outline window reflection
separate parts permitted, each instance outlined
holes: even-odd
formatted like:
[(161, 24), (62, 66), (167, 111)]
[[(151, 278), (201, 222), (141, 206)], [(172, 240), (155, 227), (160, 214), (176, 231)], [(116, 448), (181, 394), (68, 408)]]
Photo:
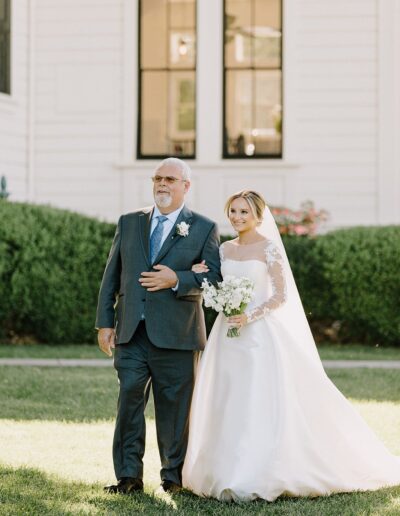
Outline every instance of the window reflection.
[(140, 5), (140, 111), (138, 153), (138, 157), (156, 157), (169, 155), (195, 157), (195, 106), (196, 56), (196, 0), (141, 0)]
[(281, 24), (281, 0), (225, 0), (225, 44), (224, 55), (225, 61), (224, 80), (225, 86), (224, 157), (280, 157), (282, 153), (282, 117)]

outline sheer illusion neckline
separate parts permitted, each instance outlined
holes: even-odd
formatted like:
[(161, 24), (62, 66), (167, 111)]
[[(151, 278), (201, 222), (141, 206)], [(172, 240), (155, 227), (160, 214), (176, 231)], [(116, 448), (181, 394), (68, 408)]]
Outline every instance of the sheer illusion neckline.
[(228, 243), (229, 243), (234, 246), (239, 247), (247, 247), (262, 243), (268, 243), (268, 240), (264, 238), (264, 239), (251, 243), (247, 244), (241, 244), (237, 243), (233, 240), (229, 240), (225, 242)]
[(228, 259), (236, 262), (256, 260), (265, 263), (267, 257), (267, 253), (271, 254), (272, 248), (271, 249), (272, 242), (266, 238), (250, 244), (238, 244), (231, 241), (227, 241), (222, 244), (220, 248), (220, 256), (222, 261)]
[(223, 262), (224, 261), (228, 261), (237, 263), (252, 262), (257, 262), (262, 264), (267, 267), (267, 263), (263, 260), (259, 258), (248, 258), (240, 259), (228, 258), (224, 258)]

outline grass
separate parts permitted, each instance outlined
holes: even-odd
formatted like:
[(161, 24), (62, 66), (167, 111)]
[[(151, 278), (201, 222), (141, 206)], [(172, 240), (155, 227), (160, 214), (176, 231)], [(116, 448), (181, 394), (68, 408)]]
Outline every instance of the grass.
[[(0, 344), (0, 358), (81, 358), (85, 359), (96, 358), (96, 359), (107, 358), (99, 349), (97, 345), (80, 344), (62, 345), (44, 345), (40, 344), (22, 345)], [(322, 344), (317, 347), (320, 355), (323, 360), (338, 360), (343, 359), (366, 360), (400, 360), (400, 347), (391, 347), (373, 346), (357, 344)]]
[(118, 386), (115, 372), (112, 367), (108, 368), (65, 368), (13, 367), (2, 366), (0, 370), (1, 384), (1, 415), (4, 419), (27, 420), (34, 420), (83, 421), (111, 420), (115, 415)]
[[(18, 367), (0, 366), (0, 402), (2, 419), (25, 420), (40, 420), (78, 422), (110, 421), (114, 419), (118, 388), (116, 374), (113, 368), (88, 368)], [(382, 370), (366, 369), (332, 369), (328, 371), (329, 376), (341, 391), (349, 398), (359, 403), (376, 402), (383, 402), (400, 404), (400, 376), (398, 370), (386, 369)], [(152, 419), (154, 414), (151, 398), (147, 408), (147, 416)]]
[[(311, 499), (280, 499), (271, 504), (260, 501), (249, 504), (227, 504), (211, 500), (201, 500), (187, 492), (172, 496), (156, 496), (150, 491), (131, 497), (109, 496), (103, 495), (98, 485), (90, 485), (80, 482), (68, 482), (33, 468), (22, 468), (17, 470), (10, 468), (0, 468), (1, 495), (1, 514), (6, 515), (27, 514), (32, 515), (56, 515), (79, 514), (113, 515), (120, 516), (137, 514), (154, 515), (163, 515), (172, 514), (177, 516), (206, 514), (211, 515), (255, 515), (310, 516), (399, 515), (399, 507), (400, 488), (392, 488), (369, 493), (341, 494), (315, 500)], [(20, 489), (15, 489), (16, 484)]]
[(103, 358), (107, 358), (105, 354), (101, 352), (97, 345), (82, 344), (60, 345), (52, 345), (34, 344), (26, 345), (4, 344), (0, 344), (0, 358), (74, 358), (89, 359), (94, 358), (98, 359)]
[[(38, 515), (96, 514), (101, 515), (155, 514), (194, 515), (200, 514), (225, 515), (253, 514), (307, 516), (400, 515), (400, 486), (367, 493), (340, 494), (316, 499), (280, 499), (273, 503), (259, 502), (248, 504), (228, 504), (211, 500), (201, 500), (187, 492), (173, 496), (156, 496), (153, 491), (158, 485), (159, 458), (157, 449), (153, 405), (149, 403), (147, 411), (147, 443), (145, 461), (145, 493), (131, 498), (103, 494), (101, 485), (113, 479), (111, 448), (117, 393), (117, 382), (112, 368), (30, 368), (1, 366), (0, 371), (0, 442), (4, 444), (0, 448), (0, 515)], [(400, 454), (400, 376), (396, 370), (372, 370), (368, 369), (346, 370), (329, 370), (329, 375), (342, 392), (351, 400), (377, 434), (394, 453)]]
[(400, 360), (400, 347), (391, 347), (373, 346), (357, 344), (322, 344), (317, 347), (322, 360)]

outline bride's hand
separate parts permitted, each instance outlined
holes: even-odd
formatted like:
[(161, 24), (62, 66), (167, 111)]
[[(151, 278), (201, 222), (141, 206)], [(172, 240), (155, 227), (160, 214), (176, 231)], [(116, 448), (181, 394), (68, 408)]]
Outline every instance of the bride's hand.
[(209, 269), (205, 262), (205, 260), (204, 259), (201, 263), (195, 264), (191, 267), (192, 272), (199, 273), (205, 273), (209, 272)]
[(241, 313), (243, 314), (231, 316), (228, 318), (228, 322), (231, 327), (235, 327), (240, 328), (246, 325), (247, 325), (248, 321), (247, 315), (245, 313)]

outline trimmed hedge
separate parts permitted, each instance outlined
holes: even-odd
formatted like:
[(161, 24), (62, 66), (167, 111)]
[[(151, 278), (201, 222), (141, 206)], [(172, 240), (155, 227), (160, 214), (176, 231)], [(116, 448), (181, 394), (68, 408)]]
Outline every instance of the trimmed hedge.
[(306, 295), (304, 290), (305, 305), (313, 312), (312, 319), (328, 318), (340, 321), (339, 339), (343, 341), (355, 341), (382, 344), (400, 345), (400, 226), (375, 227), (357, 227), (335, 231), (317, 238), (312, 245), (312, 270), (309, 270)]
[(97, 302), (98, 289), (114, 232), (115, 226), (73, 213), (45, 206), (40, 206), (0, 201), (0, 302), (1, 332), (3, 337), (9, 337), (14, 333), (20, 336), (46, 343), (75, 343), (93, 342), (95, 333), (93, 329)]
[[(0, 201), (0, 315), (1, 319), (0, 338), (10, 338), (14, 334), (22, 338), (52, 343), (93, 342), (95, 337), (93, 328), (99, 286), (115, 229), (114, 225), (70, 212), (49, 207)], [(400, 252), (400, 226), (386, 227), (361, 227), (336, 231), (313, 239), (302, 237), (285, 237), (284, 241), (306, 312), (312, 323), (323, 321), (325, 325), (336, 321), (337, 339), (343, 342), (350, 341), (400, 345)], [(208, 329), (215, 318), (215, 314), (206, 309)]]

